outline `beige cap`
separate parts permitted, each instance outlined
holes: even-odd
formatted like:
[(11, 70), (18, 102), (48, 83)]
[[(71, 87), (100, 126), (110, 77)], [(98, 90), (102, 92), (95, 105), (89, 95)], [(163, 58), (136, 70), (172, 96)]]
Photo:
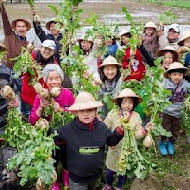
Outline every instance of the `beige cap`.
[(122, 66), (117, 62), (116, 58), (112, 57), (114, 56), (109, 55), (103, 62), (99, 67), (100, 68), (107, 65), (115, 65)]
[(178, 43), (178, 45), (183, 46), (184, 40), (188, 38), (190, 38), (190, 31), (184, 31), (181, 38)]
[(179, 57), (179, 53), (177, 52), (173, 46), (167, 46), (162, 49), (157, 51), (156, 53), (156, 57), (164, 56), (163, 55), (163, 53), (167, 51), (170, 51), (174, 53), (175, 57), (174, 56), (174, 61), (178, 61)]
[(169, 71), (170, 71), (178, 69), (184, 69), (184, 72), (185, 70), (184, 76), (188, 75), (189, 71), (187, 67), (183, 66), (182, 64), (178, 62), (173, 62), (175, 63), (170, 64), (168, 70), (164, 73), (164, 77), (166, 78), (170, 78), (168, 76)]
[(147, 27), (151, 28), (155, 28), (156, 29), (157, 28), (154, 22), (148, 22), (146, 23), (144, 28), (149, 28)]
[(119, 36), (122, 36), (129, 33), (130, 35), (130, 30), (122, 30), (119, 34)]
[(70, 111), (76, 111), (88, 109), (97, 108), (103, 106), (102, 102), (100, 102), (96, 101), (92, 95), (93, 94), (91, 94), (87, 92), (80, 92), (76, 98), (74, 104), (67, 109)]
[(16, 23), (19, 21), (25, 22), (26, 24), (27, 30), (28, 32), (31, 28), (31, 26), (30, 22), (29, 22), (24, 19), (16, 19), (12, 21), (12, 29), (15, 30), (16, 28)]
[(63, 23), (61, 22), (57, 22), (56, 19), (58, 18), (53, 18), (48, 22), (47, 22), (45, 26), (47, 30), (50, 30), (50, 25), (52, 22), (59, 23), (63, 26)]
[(137, 95), (136, 94), (134, 91), (129, 88), (124, 88), (126, 89), (123, 89), (120, 93), (114, 100), (116, 103), (118, 99), (123, 98), (137, 98), (138, 99), (138, 103), (140, 103), (142, 100), (142, 98), (141, 98)]

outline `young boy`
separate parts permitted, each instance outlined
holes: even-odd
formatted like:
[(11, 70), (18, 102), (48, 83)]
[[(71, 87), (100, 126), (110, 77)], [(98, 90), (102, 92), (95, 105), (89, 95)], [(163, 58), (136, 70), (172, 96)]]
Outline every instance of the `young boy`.
[(81, 92), (76, 98), (74, 104), (67, 109), (75, 113), (77, 117), (71, 122), (66, 125), (61, 127), (57, 130), (58, 134), (55, 138), (55, 143), (58, 144), (63, 141), (66, 141), (67, 157), (68, 167), (70, 179), (70, 190), (94, 190), (97, 179), (101, 176), (104, 164), (105, 148), (106, 145), (110, 146), (114, 146), (119, 143), (122, 138), (124, 134), (122, 127), (117, 127), (113, 133), (104, 123), (96, 118), (97, 108), (102, 106), (102, 102), (97, 102), (91, 94), (87, 92)]
[(185, 80), (184, 78), (188, 73), (188, 68), (177, 62), (173, 62), (175, 63), (170, 64), (168, 70), (164, 73), (165, 81), (164, 81), (166, 89), (171, 90), (172, 94), (170, 98), (169, 99), (172, 103), (171, 105), (167, 107), (162, 116), (162, 127), (168, 131), (171, 131), (172, 135), (169, 139), (165, 136), (161, 136), (161, 140), (159, 143), (159, 150), (161, 154), (161, 155), (165, 156), (169, 154), (172, 155), (175, 153), (174, 147), (174, 143), (175, 143), (178, 137), (179, 131), (181, 127), (182, 113), (181, 115), (182, 105), (183, 103), (187, 94), (190, 93), (190, 83)]

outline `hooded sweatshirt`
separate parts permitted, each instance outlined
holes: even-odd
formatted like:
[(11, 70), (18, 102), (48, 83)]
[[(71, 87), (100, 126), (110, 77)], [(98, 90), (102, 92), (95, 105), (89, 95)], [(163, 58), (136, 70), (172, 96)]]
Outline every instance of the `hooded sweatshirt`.
[(172, 96), (168, 99), (173, 103), (169, 106), (168, 106), (164, 112), (165, 113), (171, 116), (177, 118), (181, 118), (182, 116), (182, 112), (181, 114), (182, 109), (182, 105), (184, 101), (187, 94), (190, 93), (190, 83), (184, 79), (178, 85), (173, 83), (170, 79), (165, 79), (164, 84), (166, 89), (171, 90), (172, 94)]

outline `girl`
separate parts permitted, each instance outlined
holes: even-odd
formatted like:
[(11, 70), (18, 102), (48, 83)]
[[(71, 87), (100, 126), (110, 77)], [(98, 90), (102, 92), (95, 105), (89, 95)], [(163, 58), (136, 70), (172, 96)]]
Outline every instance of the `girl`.
[[(115, 101), (118, 105), (118, 109), (116, 110), (111, 110), (108, 114), (104, 122), (105, 122), (108, 127), (113, 131), (116, 127), (121, 125), (120, 123), (120, 119), (122, 116), (129, 119), (129, 123), (135, 130), (135, 135), (136, 139), (140, 139), (146, 135), (148, 130), (149, 130), (154, 127), (153, 126), (150, 122), (145, 127), (142, 127), (142, 121), (139, 114), (138, 113), (134, 111), (134, 109), (142, 99), (134, 93), (134, 91), (128, 88), (124, 88), (120, 93), (115, 99)], [(104, 187), (103, 190), (110, 190), (112, 189), (112, 185), (114, 178), (115, 173), (116, 174), (117, 170), (116, 165), (118, 160), (121, 153), (121, 149), (123, 140), (122, 139), (118, 145), (114, 147), (110, 147), (108, 151), (106, 160), (107, 172), (107, 183)], [(123, 188), (124, 180), (125, 182), (125, 177), (120, 175), (118, 178), (118, 182), (117, 185), (116, 190), (120, 190)]]
[[(54, 99), (55, 102), (54, 107), (55, 110), (63, 109), (63, 111), (67, 111), (68, 107), (72, 105), (74, 102), (74, 97), (72, 92), (68, 89), (62, 88), (60, 87), (63, 82), (64, 78), (64, 74), (62, 70), (59, 65), (55, 64), (48, 64), (44, 69), (42, 74), (44, 82), (46, 83), (49, 90), (53, 89), (51, 88), (57, 87), (62, 89), (60, 93), (57, 98), (56, 96)], [(31, 113), (30, 118), (29, 118), (32, 125), (36, 125), (35, 124), (42, 116), (44, 108), (49, 105), (49, 102), (45, 99), (41, 99), (40, 95), (37, 95), (34, 102)], [(65, 159), (63, 159), (63, 155), (65, 158), (66, 152), (64, 145), (60, 145), (60, 150), (57, 150), (56, 154), (56, 158), (59, 159), (58, 157), (60, 156), (62, 161), (62, 165), (64, 168), (62, 172), (62, 181), (65, 187), (68, 187), (69, 183), (69, 178), (67, 168), (67, 164)], [(51, 188), (51, 190), (59, 190), (59, 184), (57, 181)], [(47, 120), (51, 120), (48, 116)]]
[(108, 51), (105, 57), (109, 56), (110, 55), (115, 56), (116, 52), (118, 48), (118, 46), (116, 42), (116, 38), (115, 37), (111, 37), (111, 36), (105, 41), (105, 45), (108, 47)]
[[(190, 31), (185, 31), (184, 33), (183, 31), (182, 37), (178, 43), (178, 44), (180, 47), (178, 49), (179, 53), (180, 52), (182, 59), (183, 60), (181, 60), (185, 67), (189, 67), (190, 65)], [(184, 78), (189, 82), (190, 82), (190, 75), (189, 75)]]
[(105, 146), (114, 146), (120, 141), (123, 136), (123, 131), (122, 127), (118, 127), (112, 132), (107, 127), (104, 123), (100, 121), (96, 118), (97, 108), (102, 106), (102, 102), (97, 102), (91, 94), (87, 92), (81, 92), (76, 98), (74, 104), (67, 110), (74, 112), (77, 117), (72, 121), (66, 125), (61, 127), (57, 130), (58, 136), (54, 137), (56, 144), (66, 140), (67, 157), (69, 173), (70, 181), (70, 190), (94, 190), (95, 188), (96, 182), (101, 175), (103, 168), (104, 164)]
[[(120, 66), (121, 66), (114, 57), (110, 56), (108, 56), (99, 67), (99, 72), (100, 78), (102, 81), (102, 83), (99, 87), (99, 92), (98, 90), (99, 98), (99, 99), (103, 99), (104, 95), (112, 95), (113, 98), (117, 96), (121, 89), (121, 85), (122, 81), (121, 77)], [(104, 103), (103, 110), (103, 118), (105, 118), (107, 114), (107, 107), (106, 103)]]
[(177, 51), (173, 48), (175, 47), (169, 46), (166, 47), (161, 50), (158, 50), (156, 54), (156, 57), (159, 57), (163, 56), (163, 59), (161, 65), (162, 63), (162, 68), (166, 71), (172, 63), (178, 61), (179, 56)]
[(154, 22), (150, 22), (146, 23), (146, 24), (144, 28), (144, 32), (141, 37), (142, 43), (143, 45), (150, 54), (154, 57), (156, 52), (157, 52), (159, 47), (158, 40), (159, 39), (157, 34), (156, 32), (156, 28), (157, 28)]

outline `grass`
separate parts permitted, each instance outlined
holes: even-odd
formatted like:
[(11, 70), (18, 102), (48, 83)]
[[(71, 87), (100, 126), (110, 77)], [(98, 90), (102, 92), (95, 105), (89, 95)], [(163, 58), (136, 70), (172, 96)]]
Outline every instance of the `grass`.
[(146, 2), (152, 4), (157, 4), (166, 6), (173, 7), (183, 8), (190, 9), (190, 5), (189, 0), (171, 0), (167, 1), (159, 0), (146, 0), (143, 2)]

